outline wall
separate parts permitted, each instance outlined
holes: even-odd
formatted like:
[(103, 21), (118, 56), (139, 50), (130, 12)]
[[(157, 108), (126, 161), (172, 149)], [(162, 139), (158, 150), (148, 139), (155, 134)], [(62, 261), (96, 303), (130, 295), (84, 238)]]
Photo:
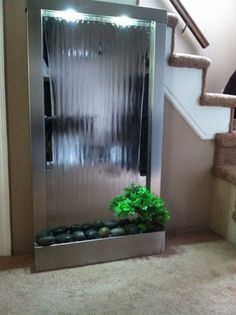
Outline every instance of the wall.
[(21, 0), (6, 0), (4, 10), (5, 18), (5, 50), (6, 72), (6, 89), (7, 105), (8, 127), (10, 178), (11, 219), (12, 229), (12, 244), (14, 253), (28, 252), (32, 250), (32, 206), (31, 183), (30, 158), (29, 110), (28, 103), (27, 76), (27, 53), (25, 1)]
[(212, 165), (214, 149), (214, 140), (205, 141), (201, 140), (186, 123), (169, 102), (165, 99), (164, 126), (162, 174), (162, 185), (161, 194), (166, 203), (167, 208), (171, 211), (171, 219), (167, 229), (170, 231), (179, 231), (203, 229), (208, 227), (209, 219), (209, 215), (212, 193), (212, 176), (210, 172)]
[[(184, 5), (200, 28), (201, 30), (208, 40), (210, 44), (206, 49), (202, 49), (200, 45), (189, 30), (187, 29), (183, 35), (182, 31), (185, 26), (180, 17), (180, 24), (178, 27), (177, 32), (176, 51), (180, 53), (187, 53), (201, 55), (209, 57), (212, 61), (212, 64), (208, 72), (207, 91), (212, 92), (221, 92), (224, 88), (229, 78), (236, 68), (236, 44), (235, 37), (236, 21), (235, 17), (236, 7), (236, 1), (234, 0), (217, 1), (207, 0), (199, 0), (195, 1), (191, 0), (180, 0)], [(140, 0), (140, 6), (157, 7), (167, 9), (169, 12), (176, 13), (174, 8), (169, 1), (163, 0)]]
[[(7, 103), (10, 164), (10, 184), (13, 248), (15, 254), (32, 251), (32, 210), (30, 146), (27, 81), (27, 62), (25, 2), (24, 0), (6, 0), (5, 5), (5, 29), (6, 63)], [(170, 231), (207, 228), (209, 220), (209, 202), (211, 194), (211, 183), (210, 168), (212, 164), (213, 148), (213, 143), (209, 141), (201, 141), (186, 124), (170, 104), (166, 101), (165, 108), (165, 118), (163, 164), (162, 196), (171, 212), (172, 217), (169, 227)]]
[(3, 13), (2, 15), (3, 8), (3, 4), (2, 0), (0, 0), (0, 256), (6, 255), (6, 256), (11, 254), (11, 246), (10, 223), (10, 216), (9, 193), (9, 185), (8, 170), (7, 133), (6, 112), (5, 89), (4, 66), (4, 44), (3, 21)]
[(210, 224), (211, 230), (218, 234), (224, 238), (230, 243), (236, 247), (236, 186), (229, 182), (219, 178), (215, 178), (214, 181), (212, 204), (211, 211), (211, 215)]

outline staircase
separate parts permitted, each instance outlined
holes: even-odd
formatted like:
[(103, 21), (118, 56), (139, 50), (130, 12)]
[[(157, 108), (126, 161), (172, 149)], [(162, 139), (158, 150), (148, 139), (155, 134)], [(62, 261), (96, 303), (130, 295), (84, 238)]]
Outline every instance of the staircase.
[(215, 139), (215, 153), (213, 169), (213, 174), (216, 176), (226, 180), (233, 184), (236, 184), (236, 134), (233, 130), (233, 121), (234, 109), (236, 106), (236, 96), (214, 93), (206, 93), (206, 88), (207, 72), (211, 62), (208, 58), (199, 56), (175, 53), (175, 30), (178, 23), (178, 17), (173, 14), (168, 14), (167, 43), (166, 51), (167, 55), (167, 63), (165, 77), (165, 94), (180, 114), (198, 135), (202, 140)]
[[(227, 95), (215, 93), (206, 93), (206, 89), (207, 71), (211, 63), (211, 62), (208, 58), (199, 56), (175, 53), (175, 30), (178, 23), (178, 19), (176, 15), (168, 14), (167, 45), (166, 50), (167, 54), (166, 81), (166, 95), (173, 103), (182, 116), (193, 128), (201, 139), (205, 140), (214, 138), (216, 133), (228, 132), (231, 128), (232, 123), (230, 117), (231, 109), (236, 106), (236, 97), (231, 95)], [(199, 105), (206, 106), (208, 107), (199, 107)], [(179, 69), (175, 70), (172, 67)]]
[(178, 23), (178, 18), (172, 14), (168, 15), (167, 44), (167, 61), (165, 81), (165, 95), (170, 101), (181, 115), (198, 135), (202, 139), (215, 139), (215, 149), (212, 173), (215, 176), (212, 195), (210, 222), (210, 229), (223, 237), (232, 244), (236, 245), (236, 133), (233, 129), (234, 117), (234, 110), (236, 106), (236, 96), (213, 93), (206, 93), (206, 88), (207, 72), (211, 62), (208, 58), (198, 56), (175, 53), (175, 29)]
[(223, 179), (224, 179), (233, 184), (236, 185), (236, 133), (231, 133), (221, 134), (217, 134), (215, 140), (215, 153), (213, 171), (214, 175)]

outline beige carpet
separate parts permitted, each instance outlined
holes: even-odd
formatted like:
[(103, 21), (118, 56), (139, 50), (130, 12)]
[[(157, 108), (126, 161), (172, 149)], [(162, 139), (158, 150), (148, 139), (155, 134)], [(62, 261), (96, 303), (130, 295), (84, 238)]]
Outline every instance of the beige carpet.
[(11, 258), (0, 258), (0, 315), (17, 314), (23, 315), (40, 314), (44, 315), (49, 314), (118, 315), (159, 315), (198, 314), (205, 315), (209, 314), (220, 315), (225, 314), (232, 315), (236, 314), (236, 248), (208, 233), (196, 234), (192, 233), (170, 238), (167, 243), (167, 249), (165, 254), (159, 257), (155, 256), (70, 269), (40, 273), (31, 273), (30, 266), (32, 262), (30, 256)]

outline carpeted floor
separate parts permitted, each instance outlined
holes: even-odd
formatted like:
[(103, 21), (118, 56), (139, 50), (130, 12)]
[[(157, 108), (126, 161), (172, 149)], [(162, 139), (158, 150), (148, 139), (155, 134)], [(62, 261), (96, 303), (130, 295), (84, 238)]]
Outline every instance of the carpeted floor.
[(31, 273), (32, 261), (32, 256), (25, 256), (10, 258), (0, 258), (0, 314), (41, 315), (52, 314), (111, 315), (164, 315), (193, 314), (236, 315), (236, 248), (210, 233), (191, 233), (169, 237), (165, 254), (161, 256), (154, 256), (76, 268), (40, 273)]

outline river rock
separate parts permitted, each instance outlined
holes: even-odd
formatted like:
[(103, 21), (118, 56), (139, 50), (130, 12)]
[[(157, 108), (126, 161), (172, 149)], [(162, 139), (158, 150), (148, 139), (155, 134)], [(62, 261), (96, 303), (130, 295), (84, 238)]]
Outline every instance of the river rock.
[(97, 231), (93, 230), (95, 229), (91, 229), (85, 232), (85, 234), (87, 239), (96, 239), (98, 235)]
[(131, 223), (132, 224), (138, 225), (139, 224), (143, 223), (143, 219), (139, 216), (138, 217), (134, 219)]
[(64, 234), (60, 234), (55, 237), (56, 244), (57, 243), (67, 243), (72, 241), (72, 236), (70, 234), (62, 233)]
[(94, 224), (94, 226), (95, 230), (99, 230), (101, 228), (105, 226), (103, 225), (105, 225), (103, 221), (99, 220), (96, 220)]
[(105, 227), (106, 226), (111, 229), (112, 229), (116, 227), (117, 227), (118, 223), (116, 220), (112, 219), (111, 220), (107, 220), (105, 223)]
[(122, 236), (126, 234), (125, 230), (123, 230), (125, 229), (121, 227), (117, 227), (113, 229), (111, 229), (111, 234), (113, 237), (118, 236)]
[(104, 238), (108, 237), (110, 233), (110, 229), (109, 228), (104, 226), (105, 227), (100, 228), (98, 232), (99, 237)]
[(83, 230), (85, 232), (93, 228), (93, 225), (89, 223), (85, 223), (81, 226), (81, 230)]
[(83, 231), (75, 231), (73, 234), (73, 240), (76, 241), (81, 241), (85, 240), (86, 236), (85, 238), (85, 235)]
[(143, 223), (143, 220), (141, 216), (136, 213), (134, 214), (133, 214), (129, 216), (130, 224), (134, 224), (139, 225), (137, 224)]
[(127, 234), (139, 234), (139, 229), (137, 225), (133, 224), (129, 224), (124, 227)]
[(38, 239), (43, 238), (41, 237), (51, 236), (53, 235), (51, 229), (47, 228), (40, 230), (36, 235), (35, 239), (37, 240)]
[(53, 235), (56, 236), (60, 234), (64, 234), (65, 233), (68, 231), (68, 227), (66, 226), (58, 226), (60, 227), (53, 228), (52, 231)]
[(118, 221), (118, 225), (122, 227), (131, 223), (129, 219), (122, 219)]
[(70, 233), (72, 233), (72, 234), (76, 231), (82, 230), (81, 229), (81, 225), (79, 224), (75, 224), (69, 227)]
[(128, 216), (128, 217), (132, 224), (133, 223), (134, 225), (134, 222), (138, 219), (136, 218), (140, 217), (138, 213), (134, 213), (129, 215)]
[(36, 240), (38, 241), (36, 241), (39, 246), (47, 246), (51, 245), (55, 243), (55, 237), (53, 236), (46, 236), (42, 237), (38, 239)]

